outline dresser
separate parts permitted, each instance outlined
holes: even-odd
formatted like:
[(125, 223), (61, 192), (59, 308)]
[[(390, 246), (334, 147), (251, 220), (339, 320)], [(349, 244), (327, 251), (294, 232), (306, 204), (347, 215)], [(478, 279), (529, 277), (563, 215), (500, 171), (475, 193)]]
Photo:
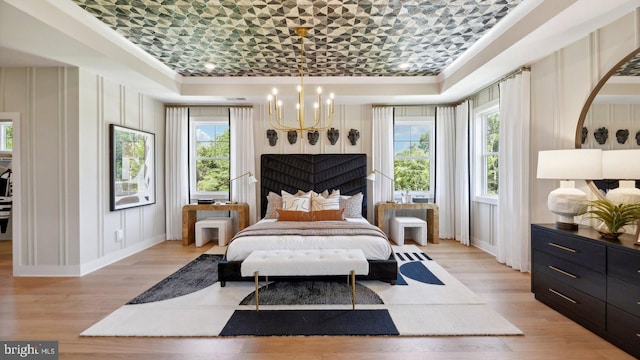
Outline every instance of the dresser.
[(601, 239), (599, 233), (588, 227), (581, 227), (576, 231), (555, 229), (555, 224), (531, 224), (532, 265), (532, 291), (537, 299), (619, 347), (635, 357), (640, 358), (640, 246), (634, 245), (633, 236), (623, 235), (619, 241), (609, 241)]

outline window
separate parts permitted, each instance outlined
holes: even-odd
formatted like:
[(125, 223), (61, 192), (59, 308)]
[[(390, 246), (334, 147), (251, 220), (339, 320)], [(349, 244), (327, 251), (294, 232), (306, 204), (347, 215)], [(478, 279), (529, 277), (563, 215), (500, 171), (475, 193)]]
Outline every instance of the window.
[(190, 129), (190, 188), (192, 198), (228, 198), (229, 193), (230, 157), (230, 129), (228, 119), (224, 118), (216, 118), (214, 119), (192, 119)]
[(0, 152), (11, 152), (13, 147), (13, 130), (11, 122), (0, 122)]
[(500, 116), (498, 102), (492, 102), (492, 103), (477, 110), (476, 115), (476, 166), (474, 171), (476, 180), (476, 196), (494, 198), (498, 196), (499, 190), (498, 176), (499, 172), (499, 160), (498, 156)]
[(408, 189), (413, 198), (425, 197), (433, 199), (433, 177), (432, 166), (434, 163), (434, 144), (433, 137), (434, 123), (433, 119), (426, 117), (406, 118), (404, 117), (395, 121), (394, 126), (394, 183), (395, 189), (404, 192)]

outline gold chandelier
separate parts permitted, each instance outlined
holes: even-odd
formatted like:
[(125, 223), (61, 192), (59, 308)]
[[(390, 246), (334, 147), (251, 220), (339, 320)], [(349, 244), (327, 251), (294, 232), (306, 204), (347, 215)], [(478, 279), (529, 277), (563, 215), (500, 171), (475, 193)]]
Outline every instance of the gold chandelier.
[[(302, 138), (304, 131), (313, 132), (320, 130), (325, 130), (331, 127), (333, 121), (334, 107), (334, 94), (330, 93), (323, 110), (322, 101), (322, 87), (317, 87), (317, 100), (314, 104), (313, 126), (305, 126), (305, 115), (304, 111), (305, 107), (304, 93), (304, 66), (305, 62), (304, 49), (304, 38), (308, 32), (308, 28), (300, 27), (296, 29), (296, 34), (300, 36), (301, 42), (301, 50), (299, 71), (300, 75), (300, 84), (297, 88), (298, 96), (298, 100), (296, 106), (296, 116), (297, 126), (286, 126), (282, 116), (283, 109), (283, 105), (282, 101), (278, 99), (278, 90), (274, 87), (272, 94), (268, 95), (268, 115), (271, 126), (275, 129), (285, 131), (294, 131), (299, 132)], [(320, 123), (324, 117), (324, 124)]]

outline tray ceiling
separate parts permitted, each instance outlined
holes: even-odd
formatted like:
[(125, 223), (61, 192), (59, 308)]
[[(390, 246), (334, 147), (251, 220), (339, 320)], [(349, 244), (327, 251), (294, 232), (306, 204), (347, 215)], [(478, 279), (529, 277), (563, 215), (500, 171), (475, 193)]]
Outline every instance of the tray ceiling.
[[(235, 77), (298, 76), (300, 49), (300, 37), (295, 34), (295, 27), (311, 28), (305, 39), (305, 75), (322, 77), (335, 76), (428, 76), (437, 75), (470, 47), (523, 0), (435, 0), (429, 1), (365, 0), (285, 0), (281, 1), (209, 0), (72, 0), (78, 5), (130, 41), (181, 75), (199, 77)], [(205, 69), (204, 64), (210, 62), (216, 65), (213, 70)], [(408, 68), (400, 69), (400, 63), (410, 63)]]

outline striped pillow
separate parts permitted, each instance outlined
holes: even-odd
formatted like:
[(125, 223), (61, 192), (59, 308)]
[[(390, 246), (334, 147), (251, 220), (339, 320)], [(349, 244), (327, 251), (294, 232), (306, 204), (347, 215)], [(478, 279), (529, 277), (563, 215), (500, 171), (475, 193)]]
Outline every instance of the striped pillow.
[(325, 210), (340, 210), (340, 194), (338, 190), (334, 190), (331, 194), (325, 197), (319, 194), (312, 194), (311, 201), (311, 206), (312, 211)]

